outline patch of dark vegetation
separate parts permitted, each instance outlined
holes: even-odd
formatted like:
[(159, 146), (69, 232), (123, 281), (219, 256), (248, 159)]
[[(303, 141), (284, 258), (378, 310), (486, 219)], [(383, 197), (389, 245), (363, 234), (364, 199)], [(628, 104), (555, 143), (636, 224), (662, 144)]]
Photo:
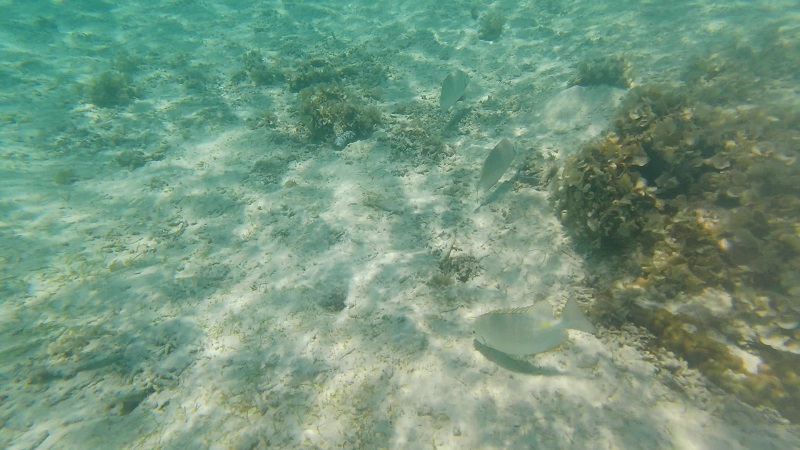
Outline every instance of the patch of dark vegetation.
[(281, 68), (272, 63), (268, 62), (261, 52), (256, 50), (252, 50), (245, 53), (242, 58), (242, 67), (240, 71), (233, 75), (234, 82), (240, 82), (248, 80), (257, 86), (269, 86), (281, 82), (285, 80), (285, 76)]
[(353, 133), (356, 138), (363, 138), (369, 136), (381, 120), (381, 113), (376, 107), (370, 106), (362, 99), (352, 91), (338, 84), (319, 84), (304, 89), (299, 93), (300, 101), (299, 111), (301, 120), (315, 140), (331, 140), (348, 132)]
[(255, 162), (249, 174), (249, 179), (263, 185), (273, 185), (276, 187), (282, 180), (289, 168), (293, 158), (282, 155), (277, 155), (261, 159)]
[(454, 278), (460, 282), (465, 283), (481, 273), (484, 270), (479, 261), (474, 255), (468, 254), (452, 254), (444, 258), (440, 259), (439, 265), (440, 273), (435, 276), (443, 276), (447, 278)]
[(589, 60), (579, 63), (577, 67), (577, 75), (569, 82), (573, 85), (587, 86), (606, 85), (624, 89), (632, 87), (631, 72), (631, 66), (623, 56), (619, 55), (614, 55), (608, 57)]
[(114, 161), (120, 166), (132, 170), (137, 169), (152, 161), (159, 161), (164, 159), (165, 155), (165, 151), (159, 151), (147, 154), (139, 150), (126, 150), (115, 156)]
[(360, 90), (366, 91), (377, 88), (385, 83), (388, 79), (388, 68), (379, 62), (376, 57), (358, 48), (354, 48), (346, 52), (332, 56), (318, 57), (312, 57), (296, 65), (285, 73), (285, 77), (292, 92), (298, 92), (318, 84), (327, 84), (336, 83), (349, 86), (358, 86)]
[(68, 185), (75, 183), (79, 179), (76, 171), (72, 168), (66, 168), (56, 171), (53, 177), (53, 182), (57, 185), (63, 186)]
[(106, 71), (91, 80), (88, 86), (88, 101), (96, 106), (105, 108), (110, 107), (116, 107), (128, 105), (132, 100), (138, 96), (138, 90), (132, 83), (131, 78), (126, 74), (116, 71)]
[(478, 36), (480, 40), (491, 41), (496, 41), (500, 39), (507, 21), (507, 17), (501, 11), (491, 11), (482, 15), (479, 22)]
[(346, 308), (347, 291), (343, 289), (335, 289), (335, 290), (324, 296), (320, 299), (319, 304), (323, 309), (329, 312), (340, 312)]

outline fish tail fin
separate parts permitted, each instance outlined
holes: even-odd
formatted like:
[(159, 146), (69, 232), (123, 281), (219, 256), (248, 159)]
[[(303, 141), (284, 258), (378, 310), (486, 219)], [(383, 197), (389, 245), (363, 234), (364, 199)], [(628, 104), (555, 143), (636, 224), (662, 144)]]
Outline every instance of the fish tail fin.
[(593, 334), (595, 331), (595, 327), (587, 319), (580, 309), (575, 299), (571, 298), (567, 300), (567, 301), (562, 314), (562, 320), (565, 328), (578, 330)]

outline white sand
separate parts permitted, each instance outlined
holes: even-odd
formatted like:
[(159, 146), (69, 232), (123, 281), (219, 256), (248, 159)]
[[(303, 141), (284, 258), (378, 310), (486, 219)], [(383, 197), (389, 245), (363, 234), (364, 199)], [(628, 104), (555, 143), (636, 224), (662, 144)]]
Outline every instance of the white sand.
[[(560, 160), (605, 128), (624, 90), (567, 86), (577, 63), (594, 55), (625, 53), (632, 63), (637, 83), (668, 80), (690, 57), (731, 41), (747, 42), (750, 27), (797, 22), (795, 2), (728, 2), (713, 8), (702, 2), (568, 2), (494, 2), (510, 19), (499, 42), (480, 42), (467, 2), (443, 2), (442, 6), (370, 1), (314, 6), (316, 2), (199, 2), (167, 1), (165, 9), (125, 6), (109, 12), (102, 2), (55, 2), (44, 11), (3, 0), (3, 7), (20, 11), (2, 27), (2, 76), (15, 76), (3, 90), (3, 155), (0, 171), (0, 448), (452, 448), (691, 449), (800, 448), (800, 431), (769, 411), (757, 410), (716, 389), (670, 354), (644, 351), (645, 330), (600, 328), (595, 336), (573, 331), (567, 344), (519, 363), (488, 358), (474, 347), (470, 318), (495, 308), (522, 306), (544, 298), (560, 309), (567, 297), (577, 297), (585, 310), (592, 306), (583, 259), (574, 253), (542, 190), (530, 185), (508, 190), (476, 211), (482, 199), (474, 192), (475, 177), (487, 152), (503, 137), (513, 138), (524, 152), (545, 152)], [(293, 108), (297, 98), (282, 82), (266, 88), (230, 81), (246, 50), (260, 50), (267, 58), (301, 59), (295, 52), (356, 48), (375, 54), (391, 74), (378, 105), (388, 114), (400, 103), (438, 110), (438, 87), (444, 75), (457, 66), (471, 75), (469, 94), (455, 109), (477, 108), (444, 137), (452, 156), (425, 164), (390, 158), (387, 128), (338, 152), (305, 139)], [(122, 47), (147, 61), (133, 79), (145, 88), (139, 100), (119, 109), (93, 107), (75, 86), (108, 67)], [(451, 258), (474, 257), (481, 270), (466, 283), (430, 284), (443, 251), (452, 244)], [(285, 156), (285, 168), (271, 185), (250, 174), (254, 161)], [(130, 171), (114, 159), (128, 149), (150, 154), (165, 147), (166, 157)], [(268, 108), (279, 115), (276, 129), (249, 129), (242, 121)], [(23, 40), (40, 15), (58, 24), (56, 35)], [(55, 172), (73, 166), (77, 182), (55, 185)], [(191, 90), (181, 78), (199, 77), (203, 89)], [(325, 308), (343, 300), (345, 309)]]

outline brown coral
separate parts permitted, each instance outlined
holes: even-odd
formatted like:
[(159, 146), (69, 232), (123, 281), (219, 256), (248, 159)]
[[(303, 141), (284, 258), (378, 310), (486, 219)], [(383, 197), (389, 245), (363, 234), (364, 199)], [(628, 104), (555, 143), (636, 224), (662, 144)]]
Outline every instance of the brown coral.
[[(694, 64), (684, 78), (686, 84), (643, 86), (630, 90), (609, 132), (603, 139), (586, 145), (568, 161), (554, 187), (552, 200), (577, 244), (596, 259), (598, 307), (615, 309), (594, 314), (612, 324), (628, 320), (651, 330), (658, 345), (670, 349), (705, 374), (707, 378), (747, 403), (775, 408), (791, 421), (800, 421), (800, 410), (795, 405), (800, 393), (797, 369), (800, 365), (800, 308), (794, 300), (800, 292), (800, 178), (800, 166), (797, 162), (797, 144), (800, 140), (800, 113), (768, 92), (756, 93), (753, 86), (770, 86), (755, 53), (742, 62), (740, 53), (719, 52), (708, 65)], [(640, 307), (645, 301), (681, 309), (680, 301), (702, 304), (702, 291), (717, 289), (733, 299), (731, 308), (720, 315), (675, 315), (663, 309), (646, 310)], [(733, 344), (765, 361), (758, 373), (748, 373), (730, 349)], [(784, 42), (764, 49), (764, 57), (774, 62), (775, 53), (800, 65), (797, 54), (786, 51)], [(737, 87), (750, 86), (745, 93)]]

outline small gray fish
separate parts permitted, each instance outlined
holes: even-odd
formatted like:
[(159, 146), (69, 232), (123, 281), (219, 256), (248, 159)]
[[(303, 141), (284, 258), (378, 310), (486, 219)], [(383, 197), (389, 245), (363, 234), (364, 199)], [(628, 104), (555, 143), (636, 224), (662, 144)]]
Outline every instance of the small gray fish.
[(489, 154), (484, 162), (480, 178), (477, 184), (477, 189), (484, 192), (491, 188), (503, 175), (511, 165), (515, 157), (515, 145), (509, 140), (504, 138), (497, 144)]
[(567, 329), (573, 329), (591, 333), (595, 333), (595, 328), (586, 318), (580, 310), (577, 303), (574, 299), (568, 299), (560, 318), (555, 320), (551, 306), (546, 302), (542, 302), (526, 307), (497, 310), (479, 316), (475, 321), (475, 328), (478, 340), (485, 345), (501, 352), (511, 355), (531, 355), (549, 350), (563, 343), (568, 337)]
[(440, 97), (440, 106), (443, 112), (447, 112), (451, 107), (455, 105), (457, 101), (464, 98), (466, 89), (469, 83), (469, 76), (463, 71), (458, 69), (451, 73), (443, 80)]

